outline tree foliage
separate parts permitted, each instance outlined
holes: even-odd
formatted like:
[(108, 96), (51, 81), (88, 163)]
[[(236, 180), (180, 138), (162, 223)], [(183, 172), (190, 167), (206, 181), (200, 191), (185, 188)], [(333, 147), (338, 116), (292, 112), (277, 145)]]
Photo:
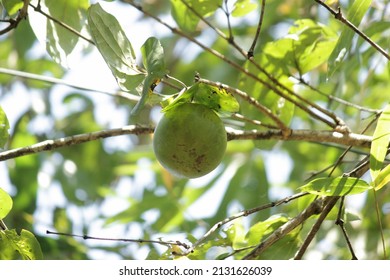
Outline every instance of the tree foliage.
[[(387, 157), (390, 134), (390, 73), (388, 52), (390, 25), (387, 1), (255, 0), (88, 1), (1, 0), (0, 32), (0, 258), (5, 259), (262, 259), (389, 259), (390, 234), (389, 193), (390, 170)], [(151, 147), (153, 131), (161, 115), (162, 106), (166, 110), (179, 103), (192, 101), (205, 104), (218, 111), (225, 125), (229, 142), (223, 161), (212, 173), (198, 179), (176, 178), (159, 165)], [(197, 95), (198, 88), (209, 89), (211, 94)]]

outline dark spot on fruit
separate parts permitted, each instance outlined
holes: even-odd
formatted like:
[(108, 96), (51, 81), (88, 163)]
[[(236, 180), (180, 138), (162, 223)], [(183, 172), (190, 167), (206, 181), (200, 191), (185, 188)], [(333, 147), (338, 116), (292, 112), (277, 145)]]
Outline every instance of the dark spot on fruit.
[(197, 165), (201, 165), (205, 158), (205, 154), (201, 154), (203, 155), (199, 155), (196, 159), (196, 163)]

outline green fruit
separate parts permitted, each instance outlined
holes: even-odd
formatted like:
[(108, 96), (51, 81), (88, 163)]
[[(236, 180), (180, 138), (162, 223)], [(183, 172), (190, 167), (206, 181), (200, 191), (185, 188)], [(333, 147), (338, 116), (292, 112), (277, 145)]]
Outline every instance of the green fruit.
[(221, 120), (214, 111), (203, 105), (191, 103), (184, 103), (173, 108), (165, 113), (155, 129), (153, 141), (153, 146), (156, 157), (163, 167), (164, 167), (175, 176), (182, 177), (194, 178), (202, 176), (214, 170), (220, 163), (225, 153), (227, 142), (227, 138), (225, 128)]

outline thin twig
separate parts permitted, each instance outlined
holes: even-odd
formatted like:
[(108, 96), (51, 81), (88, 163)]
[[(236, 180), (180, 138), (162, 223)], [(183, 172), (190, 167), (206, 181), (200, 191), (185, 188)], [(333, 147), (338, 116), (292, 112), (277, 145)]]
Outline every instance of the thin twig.
[(29, 5), (37, 12), (43, 15), (60, 26), (64, 28), (72, 33), (88, 42), (93, 45), (95, 45), (95, 43), (92, 39), (88, 38), (72, 27), (65, 23), (53, 17), (47, 13), (42, 10), (39, 2), (37, 5), (38, 6), (35, 6), (30, 3)]
[(323, 210), (325, 205), (327, 205), (331, 197), (327, 197), (325, 198), (321, 198), (314, 201), (305, 209), (296, 216), (284, 224), (276, 230), (258, 245), (249, 253), (243, 258), (247, 260), (251, 259), (255, 259), (276, 242), (281, 239), (297, 227), (302, 224), (309, 218), (314, 215), (320, 214)]
[(266, 0), (262, 0), (261, 9), (259, 20), (257, 27), (256, 33), (251, 46), (247, 54), (248, 59), (253, 59), (254, 55), (254, 51), (259, 37), (262, 26), (264, 15), (265, 10)]
[(248, 123), (249, 123), (253, 124), (257, 126), (264, 127), (271, 129), (278, 129), (278, 127), (274, 125), (268, 124), (261, 121), (249, 118), (242, 115), (238, 113), (234, 113), (230, 116), (234, 119)]
[(1, 30), (0, 31), (0, 35), (2, 35), (12, 30), (13, 29), (15, 29), (22, 20), (27, 18), (28, 12), (28, 6), (30, 2), (30, 0), (23, 0), (23, 5), (21, 9), (19, 10), (17, 15), (15, 19), (3, 20), (1, 21), (4, 22), (8, 22), (9, 24), (7, 27)]
[(324, 93), (317, 88), (314, 87), (306, 81), (305, 81), (303, 77), (298, 77), (300, 78), (295, 77), (300, 83), (306, 86), (315, 92), (321, 95), (326, 97), (329, 100), (334, 101), (339, 103), (356, 109), (360, 111), (370, 112), (371, 113), (380, 114), (381, 110), (368, 108), (366, 107), (361, 106), (348, 101), (332, 95)]
[(224, 225), (234, 220), (239, 218), (248, 216), (254, 213), (256, 213), (266, 209), (272, 208), (280, 205), (285, 204), (291, 201), (307, 195), (309, 193), (298, 193), (282, 199), (275, 202), (268, 203), (264, 205), (247, 210), (242, 211), (221, 221), (218, 222), (211, 227), (208, 231), (183, 253), (183, 255), (187, 255), (191, 253), (211, 235), (214, 233)]
[(98, 237), (86, 235), (80, 235), (68, 233), (56, 232), (51, 231), (47, 230), (46, 233), (47, 234), (62, 235), (60, 236), (75, 237), (82, 238), (85, 240), (90, 239), (94, 240), (113, 241), (125, 242), (144, 243), (150, 243), (163, 245), (168, 246), (180, 246), (184, 248), (184, 249), (188, 249), (189, 245), (180, 241), (166, 241), (156, 240), (138, 239), (120, 238), (116, 238)]
[(284, 133), (286, 136), (290, 133), (290, 129), (268, 108), (263, 105), (257, 101), (257, 100), (250, 96), (246, 93), (238, 89), (233, 88), (225, 84), (220, 83), (201, 78), (198, 74), (196, 77), (196, 81), (218, 87), (226, 90), (231, 93), (236, 95), (239, 96), (245, 100), (250, 104), (256, 107), (258, 110), (266, 115), (271, 118)]
[(366, 34), (361, 31), (351, 22), (347, 19), (346, 19), (342, 13), (340, 8), (339, 7), (337, 11), (333, 9), (323, 1), (321, 0), (313, 0), (325, 8), (338, 20), (344, 24), (351, 29), (367, 42), (379, 52), (387, 59), (390, 60), (390, 55), (381, 47), (376, 43), (371, 40)]
[(0, 219), (0, 230), (7, 230), (8, 229), (6, 225), (3, 220)]
[(343, 220), (342, 215), (344, 208), (344, 203), (345, 197), (342, 197), (340, 203), (340, 207), (337, 218), (335, 222), (335, 224), (339, 226), (347, 243), (347, 245), (351, 254), (351, 258), (352, 260), (356, 260), (358, 259), (356, 255), (352, 246), (352, 244), (348, 235), (346, 229), (344, 225), (344, 218)]
[(223, 12), (224, 12), (226, 17), (227, 23), (228, 28), (229, 36), (228, 36), (224, 38), (226, 41), (237, 49), (238, 49), (242, 52), (244, 52), (244, 50), (235, 42), (234, 37), (232, 26), (230, 18), (231, 18), (231, 14), (229, 10), (228, 3), (227, 5), (228, 0), (225, 0), (224, 3), (225, 8), (222, 7)]
[(340, 197), (330, 197), (327, 202), (315, 224), (313, 226), (302, 244), (294, 257), (295, 260), (301, 260), (303, 256), (311, 242), (316, 235), (322, 223), (325, 219), (336, 203), (337, 201)]
[[(143, 7), (132, 0), (121, 0), (129, 4), (138, 10), (167, 28), (173, 33), (178, 35), (194, 43), (204, 50), (220, 59), (247, 76), (263, 85), (286, 100), (294, 104), (299, 108), (314, 118), (335, 129), (345, 130), (346, 126), (342, 120), (333, 113), (310, 101), (304, 98), (282, 84), (270, 74), (252, 60), (250, 60), (256, 67), (266, 75), (270, 82), (267, 81), (233, 61), (214, 49), (208, 47), (193, 37), (178, 29), (173, 27), (158, 17), (143, 9)], [(332, 123), (328, 118), (322, 116), (322, 114), (318, 114), (319, 111), (331, 119), (336, 123)], [(311, 107), (311, 108), (306, 107), (305, 103)], [(298, 101), (304, 101), (304, 105)]]
[(4, 68), (0, 67), (0, 74), (5, 74), (14, 76), (27, 79), (39, 81), (48, 83), (53, 84), (58, 84), (68, 86), (77, 89), (87, 91), (101, 92), (101, 93), (116, 97), (121, 97), (133, 102), (137, 102), (140, 98), (139, 96), (131, 94), (126, 92), (120, 91), (103, 91), (100, 89), (82, 86), (61, 79), (30, 73), (17, 70), (9, 69)]
[[(333, 167), (329, 174), (330, 177), (333, 172), (334, 172), (337, 167), (342, 161), (344, 158), (353, 147), (354, 146), (348, 146), (344, 151), (339, 157)], [(369, 122), (369, 123), (361, 132), (361, 134), (364, 134), (373, 124), (379, 117), (380, 115), (378, 114), (377, 113), (376, 118)]]
[(381, 236), (382, 247), (383, 249), (384, 259), (387, 259), (386, 244), (384, 235), (383, 231), (383, 227), (381, 218), (380, 217), (380, 212), (377, 197), (376, 191), (377, 190), (373, 189), (375, 204), (375, 209), (377, 218), (379, 225)]

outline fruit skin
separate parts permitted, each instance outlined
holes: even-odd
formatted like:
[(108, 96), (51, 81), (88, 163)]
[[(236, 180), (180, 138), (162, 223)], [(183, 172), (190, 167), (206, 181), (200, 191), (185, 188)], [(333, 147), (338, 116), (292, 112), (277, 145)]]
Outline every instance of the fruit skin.
[(225, 128), (222, 121), (214, 111), (204, 105), (192, 103), (185, 103), (173, 108), (165, 113), (155, 129), (153, 141), (153, 147), (156, 156), (161, 165), (174, 175), (180, 177), (194, 178), (203, 176), (215, 169), (221, 161), (224, 155), (227, 144), (227, 138)]

